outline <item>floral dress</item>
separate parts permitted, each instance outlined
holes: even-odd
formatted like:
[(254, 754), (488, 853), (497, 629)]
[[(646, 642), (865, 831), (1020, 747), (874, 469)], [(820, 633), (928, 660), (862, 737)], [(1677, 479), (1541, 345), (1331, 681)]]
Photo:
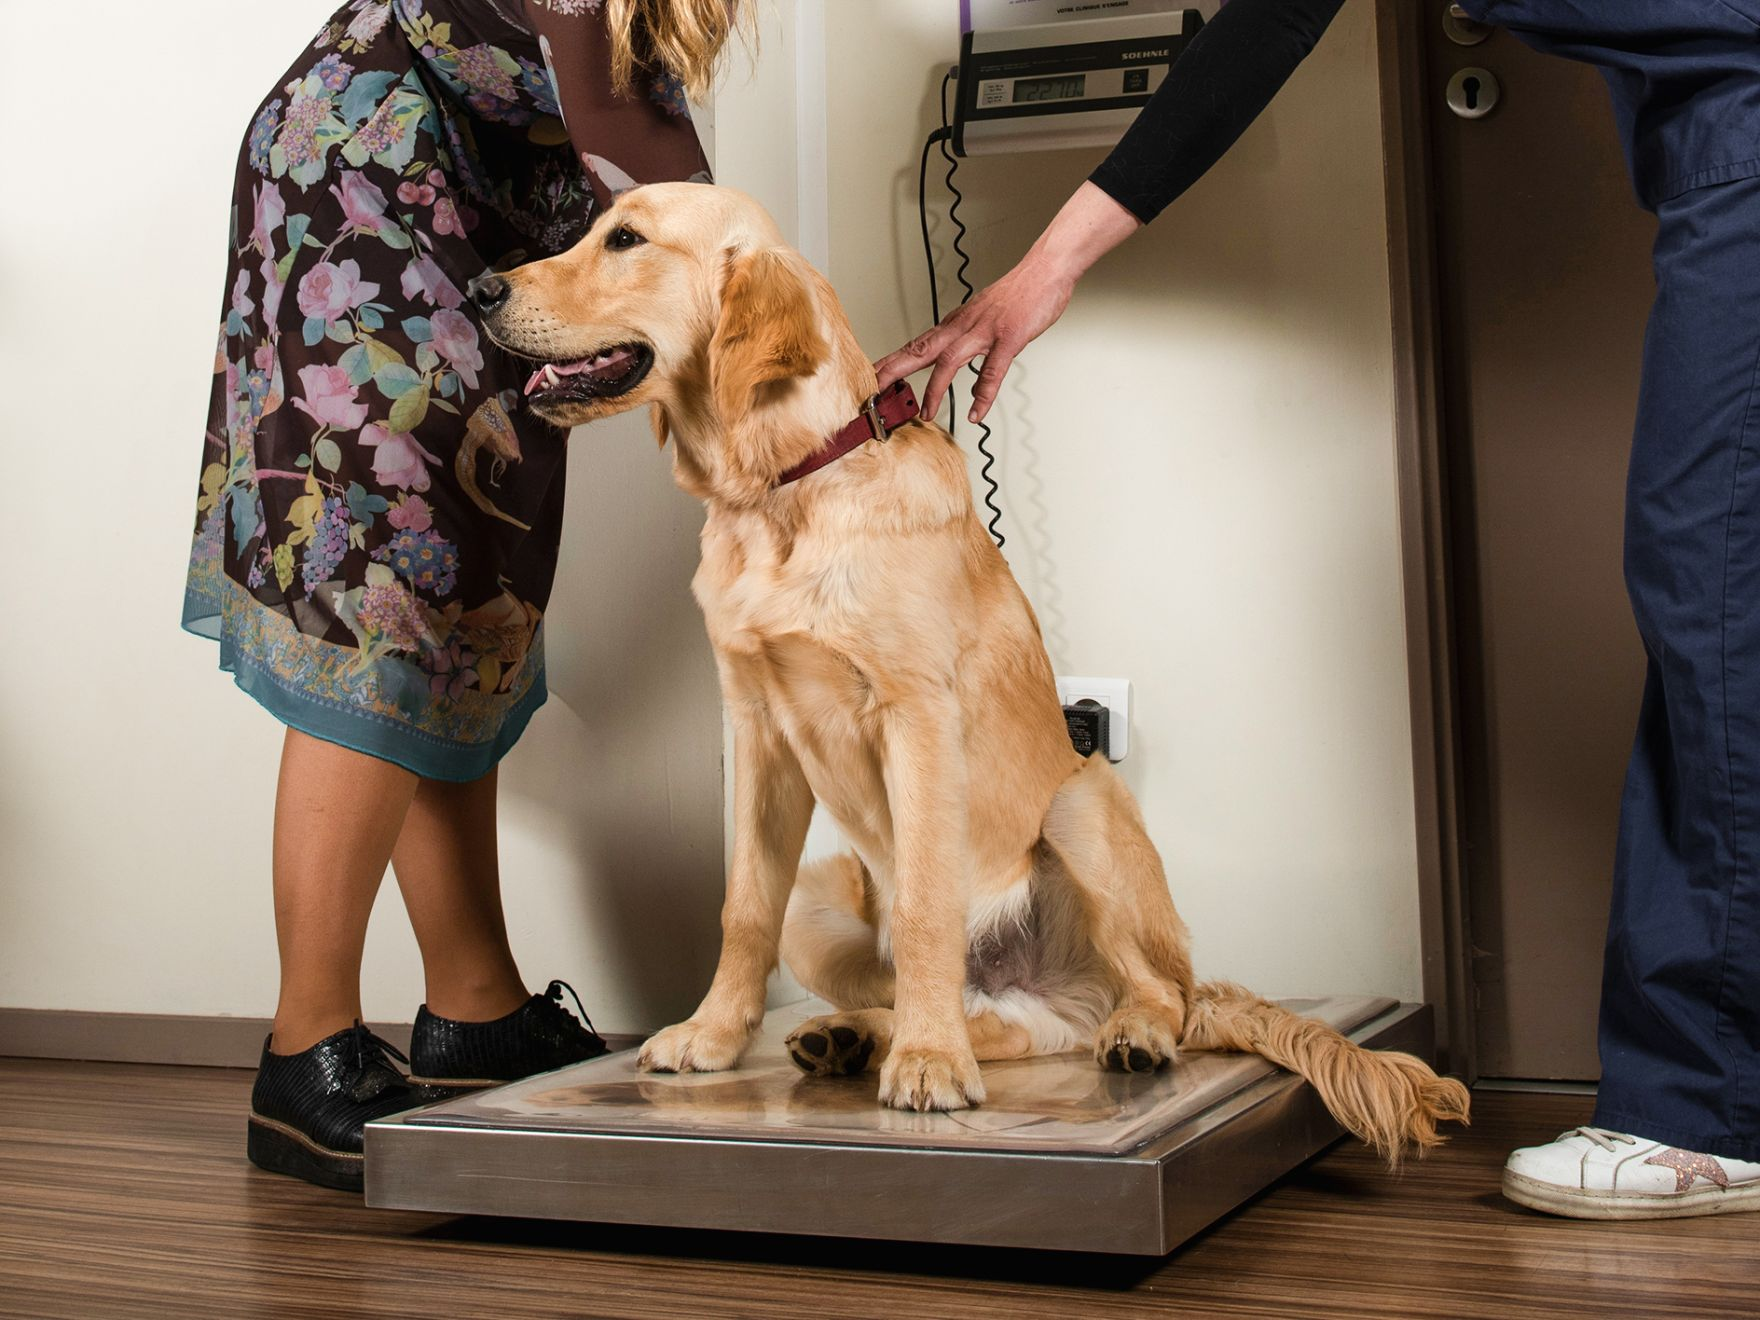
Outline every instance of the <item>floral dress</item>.
[(521, 365), (488, 343), (463, 292), (473, 277), (567, 249), (616, 193), (642, 182), (707, 177), (707, 166), (676, 80), (660, 75), (627, 96), (612, 93), (602, 0), (352, 0), (330, 20), (253, 118), (237, 171), (227, 280), (183, 623), (220, 643), (220, 666), (285, 724), (442, 780), (472, 780), (492, 768), (545, 698), (541, 625), (559, 550), (566, 434), (521, 408)]

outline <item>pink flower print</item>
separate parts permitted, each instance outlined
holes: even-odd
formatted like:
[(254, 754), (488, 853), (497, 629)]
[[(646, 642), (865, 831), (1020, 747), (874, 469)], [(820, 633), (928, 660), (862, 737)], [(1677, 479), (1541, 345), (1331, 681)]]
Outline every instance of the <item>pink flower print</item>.
[(254, 189), (254, 220), (252, 232), (253, 243), (259, 252), (268, 258), (273, 255), (272, 235), (274, 231), (282, 225), (286, 212), (285, 202), (281, 195), (279, 182), (271, 182)]
[(436, 196), (435, 190), (432, 186), (411, 181), (400, 182), (397, 192), (398, 199), (406, 204), (427, 206), (433, 204)]
[(477, 685), (478, 675), (474, 665), (476, 657), (467, 651), (456, 641), (446, 647), (432, 652), (427, 656), (432, 673), (430, 689), (433, 696), (444, 696), (453, 701), (461, 699), (465, 692)]
[(496, 57), (497, 51), (486, 43), (458, 50), (456, 58), (459, 75), (472, 91), (486, 94), (496, 102), (515, 103), (518, 97), (517, 89), (509, 72), (502, 68)]
[(270, 372), (275, 365), (275, 355), (273, 346), (267, 342), (263, 342), (255, 349), (252, 358), (253, 364), (259, 371)]
[(297, 180), (303, 176), (297, 171), (320, 164), (320, 154), (316, 139), (316, 130), (329, 115), (332, 101), (329, 96), (309, 97), (300, 92), (303, 80), (296, 80), (285, 89), (293, 96), (278, 136), (290, 172)]
[(359, 264), (351, 258), (339, 264), (324, 262), (313, 267), (301, 280), (298, 292), (298, 304), (303, 315), (322, 319), (327, 323), (333, 322), (345, 313), (376, 296), (380, 287), (377, 283), (361, 281)]
[[(439, 462), (438, 456), (424, 449), (409, 432), (392, 433), (383, 425), (374, 423), (361, 430), (361, 442), (374, 449), (373, 466), (375, 480), (385, 486), (405, 490), (425, 491), (431, 486), (427, 464)], [(408, 530), (425, 530), (428, 522), (422, 527)]]
[(385, 27), (390, 17), (390, 5), (382, 0), (370, 0), (364, 8), (358, 0), (355, 7), (359, 11), (347, 27), (346, 35), (362, 47), (369, 46)]
[(429, 530), (432, 525), (431, 509), (425, 500), (419, 495), (404, 494), (385, 516), (390, 525), (401, 530), (419, 533)]
[(360, 171), (341, 171), (338, 176), (338, 182), (329, 189), (342, 205), (350, 230), (376, 234), (391, 224), (384, 214), (387, 204), (385, 194)]
[(406, 299), (422, 298), (433, 305), (449, 309), (458, 308), (463, 302), (462, 294), (431, 257), (425, 254), (408, 263), (401, 278), (401, 290)]
[(426, 631), (426, 622), (422, 608), (411, 592), (392, 581), (366, 586), (356, 612), (356, 619), (364, 627), (379, 634), (396, 649), (415, 651)]
[(357, 390), (350, 382), (346, 370), (334, 365), (308, 365), (298, 371), (303, 398), (293, 399), (294, 407), (312, 417), (320, 424), (353, 431), (365, 421), (368, 411), (367, 404), (356, 402)]
[(259, 273), (265, 281), (265, 289), (263, 295), (263, 307), (266, 324), (272, 328), (277, 322), (280, 305), (285, 286), (276, 263), (272, 258), (265, 257), (259, 268)]
[(231, 311), (241, 322), (249, 317), (255, 310), (255, 302), (248, 296), (249, 280), (249, 271), (241, 268), (238, 273), (232, 293), (231, 304)]
[(438, 353), (449, 362), (468, 386), (475, 388), (478, 383), (476, 372), (484, 366), (476, 326), (468, 316), (454, 309), (437, 310), (430, 319), (433, 346)]

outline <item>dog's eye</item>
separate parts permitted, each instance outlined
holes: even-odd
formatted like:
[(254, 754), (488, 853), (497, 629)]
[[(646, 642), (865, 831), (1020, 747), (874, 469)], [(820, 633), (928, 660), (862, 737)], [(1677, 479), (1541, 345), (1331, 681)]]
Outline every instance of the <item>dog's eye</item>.
[(606, 247), (611, 250), (617, 251), (626, 250), (642, 244), (646, 242), (645, 238), (626, 226), (618, 226), (607, 236)]

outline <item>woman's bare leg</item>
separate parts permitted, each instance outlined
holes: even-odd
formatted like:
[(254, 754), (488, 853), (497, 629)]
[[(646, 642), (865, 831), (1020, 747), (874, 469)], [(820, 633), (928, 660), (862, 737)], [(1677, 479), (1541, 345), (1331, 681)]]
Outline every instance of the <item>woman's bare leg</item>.
[(389, 762), (288, 729), (284, 742), (274, 818), (273, 863), (274, 908), (280, 959), (280, 988), (272, 1048), (278, 1054), (297, 1053), (353, 1023), (361, 1014), (359, 983), (364, 938), (374, 900), (419, 781), (414, 774)]
[(468, 784), (422, 780), (416, 790), (391, 858), (423, 959), (428, 1009), (439, 1016), (464, 1021), (490, 1021), (518, 1009), (529, 998), (509, 946), (500, 895), (496, 821), (497, 774), (493, 771)]

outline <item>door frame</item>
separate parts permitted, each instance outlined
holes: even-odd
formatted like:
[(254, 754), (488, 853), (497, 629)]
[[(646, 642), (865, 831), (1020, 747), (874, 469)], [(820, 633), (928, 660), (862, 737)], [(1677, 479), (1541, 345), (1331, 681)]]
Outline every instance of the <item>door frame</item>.
[(1443, 389), (1441, 311), (1431, 147), (1433, 115), (1427, 88), (1422, 26), (1441, 3), (1375, 0), (1392, 321), (1397, 482), (1412, 743), (1423, 987), (1425, 998), (1436, 1007), (1439, 1064), (1473, 1083), (1478, 1077), (1468, 879), (1463, 850), (1463, 787), (1454, 572), (1451, 553)]

